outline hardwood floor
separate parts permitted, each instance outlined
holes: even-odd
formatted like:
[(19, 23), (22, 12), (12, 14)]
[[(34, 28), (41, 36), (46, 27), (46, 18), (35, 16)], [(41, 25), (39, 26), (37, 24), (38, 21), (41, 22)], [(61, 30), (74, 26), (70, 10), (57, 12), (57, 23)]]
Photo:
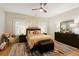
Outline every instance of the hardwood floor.
[[(59, 42), (56, 42), (55, 40), (55, 51), (54, 52), (58, 54), (54, 55), (52, 56), (56, 56), (56, 55), (59, 56), (79, 56), (79, 49), (77, 49), (73, 47), (71, 47), (67, 45), (63, 44)], [(7, 48), (1, 51), (0, 52), (0, 56), (8, 56), (14, 44), (9, 44), (9, 46), (5, 47)], [(21, 49), (20, 48), (20, 50), (21, 50)]]
[(79, 56), (79, 49), (74, 51), (73, 51), (67, 54), (67, 56)]
[(4, 50), (0, 51), (0, 56), (8, 56), (9, 53), (11, 49), (14, 44), (9, 44)]

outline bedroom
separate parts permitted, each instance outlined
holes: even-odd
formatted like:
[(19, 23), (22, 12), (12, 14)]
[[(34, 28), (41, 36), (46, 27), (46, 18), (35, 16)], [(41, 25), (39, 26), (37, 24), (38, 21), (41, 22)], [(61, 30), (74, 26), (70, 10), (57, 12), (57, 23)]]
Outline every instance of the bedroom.
[[(79, 57), (79, 50), (79, 46), (78, 44), (79, 40), (75, 40), (75, 38), (78, 39), (79, 30), (78, 26), (79, 22), (78, 18), (79, 20), (79, 3), (71, 3), (73, 4), (69, 3), (40, 3), (42, 4), (38, 3), (9, 3), (11, 4), (6, 3), (2, 3), (1, 5), (0, 3), (0, 28), (1, 26), (0, 33), (0, 39), (1, 37), (0, 46), (0, 55), (3, 56), (7, 56), (5, 55), (10, 56), (61, 56), (78, 55)], [(42, 49), (37, 46), (41, 45), (41, 46), (43, 49), (38, 51), (36, 50), (35, 49), (35, 48), (33, 49), (36, 51), (31, 51), (30, 52), (29, 47), (32, 48), (33, 48), (34, 45), (36, 45), (35, 47), (37, 47), (36, 49), (38, 49)], [(46, 8), (44, 9), (48, 12), (42, 11), (40, 11), (40, 9), (35, 10), (31, 10), (35, 8), (41, 8), (39, 7)], [(6, 41), (3, 37), (6, 36), (10, 38), (7, 39), (6, 37)], [(43, 40), (46, 42), (41, 41), (44, 43), (40, 43), (41, 40)], [(43, 51), (45, 53), (40, 53), (39, 51)], [(45, 52), (44, 51), (46, 50), (50, 50), (51, 51), (47, 51)], [(72, 42), (72, 35), (74, 39), (73, 40)], [(44, 6), (42, 5), (47, 4)], [(64, 39), (61, 38), (65, 37), (64, 38)], [(27, 31), (28, 28), (28, 33)], [(35, 37), (32, 37), (33, 36)], [(67, 37), (69, 38), (66, 38)], [(50, 40), (51, 39), (53, 40)], [(46, 44), (48, 45), (45, 45)]]

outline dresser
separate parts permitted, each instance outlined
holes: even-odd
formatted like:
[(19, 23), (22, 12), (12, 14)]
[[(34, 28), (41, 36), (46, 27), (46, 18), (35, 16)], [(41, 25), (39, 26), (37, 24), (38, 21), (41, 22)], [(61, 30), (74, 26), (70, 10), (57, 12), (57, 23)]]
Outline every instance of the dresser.
[(79, 48), (79, 35), (77, 34), (71, 33), (67, 33), (55, 32), (55, 40), (56, 40), (63, 43), (70, 45), (74, 47)]

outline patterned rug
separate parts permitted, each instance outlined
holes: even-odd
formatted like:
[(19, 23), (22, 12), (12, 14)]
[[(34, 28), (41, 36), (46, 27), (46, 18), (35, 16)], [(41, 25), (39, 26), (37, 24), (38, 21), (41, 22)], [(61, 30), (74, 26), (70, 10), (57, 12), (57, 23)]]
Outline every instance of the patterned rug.
[(55, 41), (54, 45), (55, 43), (54, 51), (49, 51), (45, 53), (41, 54), (37, 51), (33, 52), (30, 52), (30, 50), (27, 45), (26, 43), (16, 43), (12, 48), (9, 54), (9, 56), (64, 56), (68, 54), (69, 52), (77, 50), (78, 49), (71, 46), (61, 43), (57, 41)]

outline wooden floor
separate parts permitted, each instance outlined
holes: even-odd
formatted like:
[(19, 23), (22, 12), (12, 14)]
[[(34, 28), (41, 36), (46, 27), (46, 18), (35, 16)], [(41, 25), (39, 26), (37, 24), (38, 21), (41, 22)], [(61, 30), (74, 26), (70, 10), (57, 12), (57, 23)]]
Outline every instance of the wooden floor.
[(79, 49), (68, 53), (67, 56), (79, 56)]
[(0, 51), (0, 56), (8, 56), (9, 53), (11, 49), (14, 44), (9, 44), (4, 50)]
[[(10, 51), (14, 44), (9, 44), (9, 46), (7, 46), (7, 48), (2, 51), (0, 51), (0, 56), (8, 56), (10, 52)], [(73, 50), (65, 55), (62, 56), (79, 56), (79, 49), (78, 49), (76, 50), (73, 51)], [(62, 49), (63, 48), (59, 49), (62, 50)], [(57, 46), (58, 48), (58, 45), (56, 45)], [(67, 47), (62, 47), (65, 48)], [(59, 48), (60, 48), (61, 47), (59, 47)]]

